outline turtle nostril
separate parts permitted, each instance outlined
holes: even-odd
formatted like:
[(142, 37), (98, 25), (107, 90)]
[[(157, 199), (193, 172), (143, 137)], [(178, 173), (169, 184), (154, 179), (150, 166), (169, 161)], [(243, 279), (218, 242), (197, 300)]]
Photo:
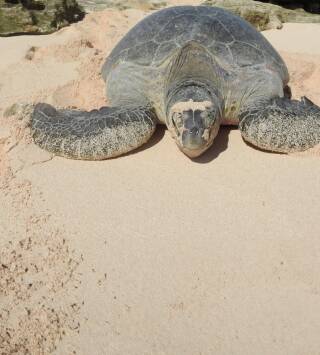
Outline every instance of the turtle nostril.
[(199, 129), (196, 127), (191, 127), (193, 128), (189, 129), (189, 133), (192, 135), (198, 135), (199, 133)]

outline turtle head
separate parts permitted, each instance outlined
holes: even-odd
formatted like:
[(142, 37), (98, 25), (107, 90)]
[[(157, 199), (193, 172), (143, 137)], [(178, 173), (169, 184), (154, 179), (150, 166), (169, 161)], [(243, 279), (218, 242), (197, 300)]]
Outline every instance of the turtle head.
[[(187, 90), (191, 95), (184, 95), (187, 93), (178, 92), (168, 107), (167, 114), (167, 126), (181, 151), (189, 157), (194, 158), (199, 156), (211, 146), (218, 132), (221, 120), (220, 119), (221, 116), (219, 107), (217, 97), (214, 97), (207, 92), (202, 92), (200, 96), (198, 91), (202, 88), (194, 88), (194, 87)], [(192, 93), (196, 93), (196, 95), (192, 95)]]

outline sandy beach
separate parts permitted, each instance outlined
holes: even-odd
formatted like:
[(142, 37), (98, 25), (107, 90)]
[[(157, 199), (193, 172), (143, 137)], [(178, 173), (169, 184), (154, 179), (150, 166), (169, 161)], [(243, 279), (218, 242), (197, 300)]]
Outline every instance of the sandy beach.
[[(15, 103), (47, 102), (60, 107), (74, 107), (87, 110), (107, 105), (100, 70), (105, 58), (120, 38), (148, 13), (141, 10), (118, 11), (110, 9), (86, 15), (84, 20), (50, 35), (0, 38), (0, 354), (155, 355), (283, 355), (320, 354), (320, 306), (320, 152), (292, 155), (266, 153), (247, 145), (236, 128), (223, 128), (211, 149), (193, 162), (180, 152), (167, 131), (160, 127), (147, 145), (120, 158), (103, 161), (75, 161), (52, 156), (31, 143), (27, 118), (18, 111), (11, 115), (8, 109)], [(294, 98), (305, 95), (320, 106), (320, 24), (289, 24), (280, 29), (262, 32), (286, 60), (291, 77), (290, 84)]]

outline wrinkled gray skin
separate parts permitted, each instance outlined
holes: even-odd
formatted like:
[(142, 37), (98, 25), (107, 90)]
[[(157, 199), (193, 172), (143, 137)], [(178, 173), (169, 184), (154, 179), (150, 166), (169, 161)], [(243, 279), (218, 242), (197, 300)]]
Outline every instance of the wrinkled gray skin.
[(210, 147), (222, 124), (238, 125), (244, 139), (262, 149), (281, 152), (302, 151), (320, 143), (320, 108), (306, 98), (296, 101), (284, 96), (284, 90), (289, 80), (287, 67), (279, 55), (265, 38), (244, 20), (220, 8), (200, 6), (183, 6), (168, 8), (154, 13), (137, 24), (115, 47), (103, 66), (102, 75), (106, 83), (107, 93), (111, 106), (89, 112), (65, 110), (57, 110), (46, 104), (37, 104), (32, 117), (32, 132), (35, 142), (42, 147), (58, 155), (78, 159), (104, 159), (121, 155), (142, 145), (150, 138), (158, 124), (166, 124), (181, 151), (192, 158), (198, 156)]

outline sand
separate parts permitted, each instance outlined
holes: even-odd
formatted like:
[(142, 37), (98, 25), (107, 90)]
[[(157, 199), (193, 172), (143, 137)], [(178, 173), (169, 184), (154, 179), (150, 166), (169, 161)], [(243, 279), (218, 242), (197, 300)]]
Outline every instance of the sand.
[[(74, 161), (52, 156), (33, 145), (28, 134), (27, 121), (18, 111), (13, 117), (4, 112), (14, 103), (45, 101), (61, 107), (95, 108), (107, 103), (99, 69), (105, 57), (123, 34), (147, 13), (139, 10), (118, 11), (107, 10), (88, 15), (84, 21), (45, 37), (24, 36), (0, 39), (0, 301), (0, 354), (27, 354), (190, 355), (233, 354), (242, 355), (319, 354), (320, 342), (320, 223), (320, 167), (318, 155), (292, 156), (262, 152), (245, 144), (237, 129), (222, 129), (212, 149), (196, 161), (191, 161), (178, 150), (167, 131), (160, 128), (147, 146), (121, 158), (98, 162)], [(320, 26), (312, 24), (285, 24), (283, 30), (264, 33), (288, 62), (294, 98), (305, 94), (320, 105), (320, 53), (319, 48)]]

